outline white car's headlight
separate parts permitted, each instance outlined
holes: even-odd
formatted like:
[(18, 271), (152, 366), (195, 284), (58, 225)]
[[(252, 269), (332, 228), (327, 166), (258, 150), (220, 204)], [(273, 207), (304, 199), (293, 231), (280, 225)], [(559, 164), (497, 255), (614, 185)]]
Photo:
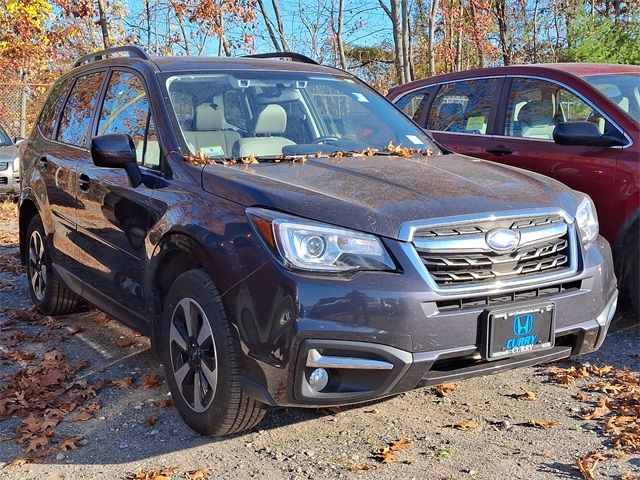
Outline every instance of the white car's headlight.
[(395, 270), (395, 265), (380, 239), (372, 235), (328, 225), (262, 209), (248, 208), (247, 215), (261, 237), (287, 268), (335, 273), (359, 270)]
[(575, 220), (583, 244), (586, 248), (595, 240), (598, 234), (599, 227), (596, 209), (591, 199), (585, 194), (576, 212)]
[(20, 163), (20, 161), (19, 157), (16, 157), (13, 162), (13, 171), (15, 172), (19, 172), (20, 166), (19, 161)]

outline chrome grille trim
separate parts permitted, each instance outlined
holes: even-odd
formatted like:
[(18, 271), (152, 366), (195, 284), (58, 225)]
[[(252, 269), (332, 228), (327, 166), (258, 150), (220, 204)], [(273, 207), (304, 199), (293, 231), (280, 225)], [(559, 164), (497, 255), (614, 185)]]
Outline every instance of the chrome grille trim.
[[(469, 295), (481, 293), (500, 293), (506, 290), (534, 285), (543, 286), (575, 276), (580, 255), (573, 219), (563, 210), (534, 209), (486, 216), (468, 216), (409, 223), (404, 225), (399, 233), (411, 243), (403, 243), (402, 248), (431, 290), (443, 297), (454, 295)], [(525, 239), (516, 250), (514, 257), (508, 258), (491, 251), (484, 242), (484, 235), (479, 233), (444, 235), (435, 238), (421, 234), (428, 230), (433, 231), (435, 227), (446, 232), (453, 232), (465, 223), (465, 231), (475, 231), (466, 227), (474, 225), (481, 230), (486, 223), (491, 227), (493, 222), (497, 222), (503, 228), (517, 229)], [(429, 262), (430, 253), (437, 253), (441, 264), (461, 266), (460, 272), (452, 271), (462, 280), (445, 283), (429, 272), (425, 259)], [(473, 243), (465, 241), (465, 246), (474, 245), (470, 248), (456, 249), (453, 242), (462, 240), (464, 236), (471, 237)], [(501, 264), (503, 268), (495, 268), (491, 273), (491, 268)], [(464, 270), (467, 265), (477, 268)], [(446, 253), (442, 246), (448, 244)]]

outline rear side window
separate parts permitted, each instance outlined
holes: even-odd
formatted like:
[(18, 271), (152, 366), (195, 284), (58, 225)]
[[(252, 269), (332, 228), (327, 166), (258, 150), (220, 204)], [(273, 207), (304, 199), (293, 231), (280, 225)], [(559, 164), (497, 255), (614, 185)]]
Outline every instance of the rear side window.
[(154, 168), (159, 166), (159, 150), (154, 128), (150, 120), (150, 112), (148, 100), (144, 85), (139, 77), (129, 72), (116, 71), (112, 75), (105, 94), (98, 124), (98, 135), (115, 134), (128, 134), (132, 139), (136, 147), (137, 162)]
[(404, 113), (415, 121), (419, 123), (424, 111), (428, 107), (429, 100), (435, 90), (435, 86), (430, 86), (423, 89), (416, 90), (405, 95), (395, 102), (398, 107), (403, 110)]
[(98, 72), (79, 77), (73, 87), (65, 105), (58, 130), (57, 139), (65, 143), (82, 147), (86, 147), (90, 133), (92, 114), (95, 109), (97, 102), (101, 84), (104, 76), (104, 72)]
[(435, 131), (452, 132), (472, 134), (486, 134), (492, 105), (497, 99), (498, 79), (479, 79), (449, 83), (441, 86), (434, 100), (429, 116), (427, 128)]
[(70, 81), (70, 78), (65, 78), (54, 85), (44, 105), (38, 122), (38, 126), (43, 136), (50, 139), (54, 137), (55, 124), (64, 104), (64, 102)]

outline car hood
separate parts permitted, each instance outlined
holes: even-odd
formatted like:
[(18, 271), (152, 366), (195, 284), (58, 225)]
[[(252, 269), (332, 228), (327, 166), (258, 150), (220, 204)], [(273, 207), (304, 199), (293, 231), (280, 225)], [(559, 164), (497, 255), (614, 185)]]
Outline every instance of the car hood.
[(12, 162), (15, 158), (19, 156), (19, 151), (18, 146), (14, 145), (8, 146), (0, 146), (0, 162)]
[(310, 219), (398, 239), (401, 225), (406, 222), (471, 214), (504, 212), (534, 208), (561, 208), (572, 214), (577, 209), (578, 199), (571, 189), (547, 177), (522, 170), (456, 154), (429, 157), (415, 156), (409, 159), (392, 156), (321, 158), (308, 159), (305, 163), (286, 162), (228, 166), (214, 165), (203, 168), (203, 188), (207, 191), (246, 206), (258, 206), (278, 210)]

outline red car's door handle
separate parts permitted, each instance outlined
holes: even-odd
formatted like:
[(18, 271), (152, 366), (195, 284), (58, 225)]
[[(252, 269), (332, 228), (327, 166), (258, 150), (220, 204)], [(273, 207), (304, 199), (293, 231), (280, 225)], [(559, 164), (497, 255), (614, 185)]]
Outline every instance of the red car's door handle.
[(497, 146), (495, 147), (487, 148), (486, 151), (495, 155), (501, 156), (502, 155), (507, 155), (513, 153), (513, 151), (511, 148), (504, 146)]

